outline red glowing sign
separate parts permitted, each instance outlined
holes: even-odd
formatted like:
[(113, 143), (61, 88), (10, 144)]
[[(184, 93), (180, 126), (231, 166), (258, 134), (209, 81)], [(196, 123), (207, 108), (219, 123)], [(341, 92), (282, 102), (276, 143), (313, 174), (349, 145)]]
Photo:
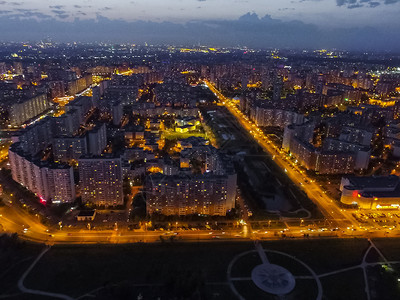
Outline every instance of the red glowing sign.
[(44, 205), (46, 205), (46, 201), (47, 202), (42, 196), (38, 197), (40, 198), (40, 203)]

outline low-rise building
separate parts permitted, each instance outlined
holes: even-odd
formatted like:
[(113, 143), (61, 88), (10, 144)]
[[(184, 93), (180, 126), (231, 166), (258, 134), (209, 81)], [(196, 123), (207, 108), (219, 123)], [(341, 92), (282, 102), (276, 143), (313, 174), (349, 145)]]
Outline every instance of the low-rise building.
[(389, 176), (379, 176), (363, 177), (347, 176), (342, 178), (340, 187), (341, 195), (341, 202), (348, 205), (354, 205), (364, 209), (398, 209), (400, 206), (400, 181), (399, 176), (391, 175)]
[(96, 214), (96, 210), (81, 210), (77, 216), (77, 220), (80, 221), (93, 221), (95, 218)]

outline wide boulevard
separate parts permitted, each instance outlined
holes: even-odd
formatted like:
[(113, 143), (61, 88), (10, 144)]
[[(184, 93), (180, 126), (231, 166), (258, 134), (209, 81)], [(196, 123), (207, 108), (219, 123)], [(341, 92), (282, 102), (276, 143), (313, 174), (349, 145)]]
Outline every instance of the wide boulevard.
[(322, 228), (305, 226), (300, 220), (297, 226), (290, 226), (286, 225), (281, 228), (270, 228), (259, 230), (252, 229), (246, 217), (238, 227), (220, 230), (185, 230), (178, 228), (169, 231), (159, 230), (150, 231), (145, 228), (129, 230), (127, 224), (121, 223), (113, 229), (103, 230), (99, 228), (92, 229), (81, 225), (81, 229), (59, 226), (47, 227), (40, 222), (40, 215), (29, 213), (23, 205), (5, 193), (1, 196), (5, 205), (0, 208), (0, 232), (17, 233), (24, 239), (49, 244), (82, 244), (105, 243), (128, 243), (186, 241), (191, 242), (202, 242), (231, 240), (235, 241), (292, 238), (357, 237), (384, 237), (388, 236), (395, 237), (400, 235), (400, 231), (396, 226), (389, 228), (372, 228), (359, 223), (352, 217), (353, 210), (345, 210), (338, 207), (337, 202), (324, 192), (320, 185), (306, 175), (295, 163), (288, 159), (286, 154), (278, 147), (250, 120), (240, 112), (233, 100), (225, 97), (210, 83), (206, 81), (205, 83), (209, 88), (219, 99), (220, 105), (224, 105), (243, 127), (274, 161), (281, 171), (286, 173), (290, 180), (306, 193), (309, 198), (315, 203), (324, 215), (329, 224)]
[(351, 216), (351, 212), (345, 210), (338, 207), (334, 200), (322, 190), (321, 186), (312, 179), (308, 177), (304, 171), (299, 169), (299, 167), (293, 162), (287, 159), (286, 154), (279, 147), (275, 146), (266, 134), (253, 122), (239, 110), (233, 100), (226, 97), (214, 87), (212, 83), (206, 81), (204, 82), (208, 87), (218, 98), (221, 104), (225, 106), (229, 111), (237, 120), (257, 142), (264, 150), (268, 154), (271, 156), (276, 164), (298, 187), (304, 191), (307, 195), (318, 207), (333, 227), (360, 229), (357, 221)]

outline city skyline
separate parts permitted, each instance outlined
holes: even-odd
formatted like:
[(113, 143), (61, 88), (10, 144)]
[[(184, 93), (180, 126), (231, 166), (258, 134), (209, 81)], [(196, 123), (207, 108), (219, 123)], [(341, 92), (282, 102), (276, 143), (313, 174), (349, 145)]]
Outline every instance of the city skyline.
[[(2, 7), (1, 14), (22, 17), (35, 17), (39, 19), (52, 18), (68, 21), (72, 21), (76, 18), (81, 19), (95, 19), (100, 16), (113, 20), (135, 21), (139, 20), (160, 22), (165, 21), (180, 22), (214, 20), (234, 20), (247, 13), (255, 13), (261, 16), (269, 15), (274, 18), (289, 21), (295, 20), (326, 27), (334, 28), (349, 25), (364, 25), (389, 24), (399, 20), (395, 17), (395, 11), (400, 2), (396, 0), (281, 0), (274, 0), (266, 2), (261, 0), (191, 0), (187, 1), (177, 0), (170, 0), (166, 1), (154, 0), (150, 2), (142, 0), (131, 1), (127, 0), (123, 1), (95, 1), (90, 0), (80, 1), (67, 1), (63, 0), (51, 1), (28, 0), (30, 1), (0, 1)], [(384, 13), (390, 18), (383, 20), (373, 18)]]
[(268, 5), (258, 0), (232, 2), (211, 0), (205, 1), (194, 0), (186, 1), (153, 1), (149, 4), (140, 0), (121, 3), (114, 1), (96, 1), (73, 2), (59, 1), (46, 2), (33, 0), (22, 2), (1, 1), (0, 19), (5, 27), (0, 36), (0, 41), (36, 41), (49, 37), (60, 42), (83, 41), (99, 41), (164, 44), (171, 43), (186, 45), (199, 44), (222, 46), (277, 47), (308, 48), (332, 48), (345, 49), (398, 51), (400, 47), (397, 30), (400, 25), (397, 15), (400, 3), (392, 0), (379, 1), (351, 0), (268, 1)]
[(317, 299), (400, 299), (400, 77), (399, 0), (102, 0), (0, 0), (0, 232), (1, 298), (28, 299), (165, 299)]

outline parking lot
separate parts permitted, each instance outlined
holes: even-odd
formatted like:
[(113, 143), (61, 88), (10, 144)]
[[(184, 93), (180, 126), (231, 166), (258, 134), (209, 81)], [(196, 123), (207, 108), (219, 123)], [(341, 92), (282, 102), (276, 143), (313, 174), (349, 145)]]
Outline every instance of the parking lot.
[(397, 211), (379, 211), (381, 212), (373, 211), (358, 211), (351, 214), (357, 221), (361, 223), (361, 227), (365, 227), (366, 229), (370, 228), (371, 229), (385, 229), (392, 230), (399, 227), (400, 221), (400, 212), (396, 210)]

